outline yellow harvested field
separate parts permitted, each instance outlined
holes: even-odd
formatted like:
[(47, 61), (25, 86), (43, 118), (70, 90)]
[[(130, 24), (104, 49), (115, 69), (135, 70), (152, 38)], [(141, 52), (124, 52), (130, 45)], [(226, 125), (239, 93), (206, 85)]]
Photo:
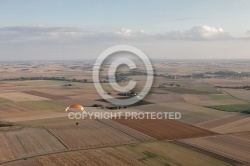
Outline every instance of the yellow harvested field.
[(19, 158), (23, 158), (45, 154), (58, 152), (67, 151), (67, 149), (58, 139), (45, 129), (43, 128), (22, 128), (24, 129), (20, 129), (12, 130), (4, 132), (4, 134), (14, 157), (17, 159)]
[(224, 89), (222, 90), (233, 96), (236, 98), (247, 101), (250, 101), (250, 90), (245, 90), (231, 89)]
[(70, 149), (87, 149), (92, 148), (103, 147), (119, 145), (124, 144), (128, 144), (140, 142), (140, 141), (131, 136), (130, 136), (123, 132), (115, 129), (100, 122), (96, 120), (80, 120), (78, 125), (74, 124), (76, 122), (62, 123), (47, 125), (46, 128), (51, 132)]
[(8, 93), (0, 93), (0, 97), (16, 102), (27, 101), (33, 101), (46, 100), (50, 100), (50, 99), (42, 97), (31, 95), (25, 93), (19, 92), (10, 92)]
[(247, 118), (246, 118), (232, 122), (233, 123), (230, 123), (220, 126), (210, 129), (210, 130), (220, 133), (230, 133), (239, 132), (250, 131), (250, 117), (249, 117)]

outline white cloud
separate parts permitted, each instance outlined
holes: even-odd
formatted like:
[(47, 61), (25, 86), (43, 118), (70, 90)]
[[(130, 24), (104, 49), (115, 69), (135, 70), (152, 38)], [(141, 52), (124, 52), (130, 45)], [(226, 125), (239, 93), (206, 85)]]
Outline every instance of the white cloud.
[(165, 37), (168, 39), (176, 39), (193, 40), (221, 40), (233, 38), (230, 35), (221, 28), (212, 27), (204, 25), (205, 26), (196, 26), (188, 30), (182, 31), (174, 31), (166, 34)]
[(124, 28), (122, 28), (122, 29), (115, 32), (116, 35), (123, 37), (128, 37), (126, 38), (131, 37), (143, 37), (149, 35), (143, 30), (135, 31), (135, 32), (130, 29)]
[(115, 34), (120, 35), (126, 37), (131, 37), (132, 35), (132, 30), (130, 29), (122, 28), (122, 29), (116, 32), (115, 33)]

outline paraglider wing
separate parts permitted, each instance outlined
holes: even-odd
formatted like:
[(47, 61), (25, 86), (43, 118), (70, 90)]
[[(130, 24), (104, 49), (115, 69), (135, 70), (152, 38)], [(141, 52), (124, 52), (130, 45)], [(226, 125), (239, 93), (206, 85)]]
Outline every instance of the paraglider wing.
[(78, 104), (74, 104), (70, 105), (69, 107), (67, 107), (65, 111), (69, 111), (67, 110), (71, 108), (76, 108), (82, 110), (80, 111), (84, 111), (84, 107)]

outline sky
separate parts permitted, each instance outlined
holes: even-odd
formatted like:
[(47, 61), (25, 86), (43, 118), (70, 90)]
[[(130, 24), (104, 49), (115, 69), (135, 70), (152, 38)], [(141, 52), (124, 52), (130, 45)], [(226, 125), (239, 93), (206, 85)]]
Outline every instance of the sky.
[(112, 0), (31, 0), (0, 0), (0, 61), (13, 60), (80, 60), (97, 58), (100, 53), (111, 46), (122, 44), (127, 44), (137, 47), (146, 53), (150, 58), (159, 59), (250, 59), (250, 0), (211, 0), (207, 1), (203, 0), (128, 0), (124, 1)]

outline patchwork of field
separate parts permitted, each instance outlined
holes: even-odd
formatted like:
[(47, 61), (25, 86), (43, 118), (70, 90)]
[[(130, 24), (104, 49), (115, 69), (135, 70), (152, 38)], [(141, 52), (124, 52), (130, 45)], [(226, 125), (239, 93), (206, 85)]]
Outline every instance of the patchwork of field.
[(189, 138), (207, 136), (216, 134), (216, 133), (187, 124), (176, 120), (156, 119), (141, 119), (123, 118), (121, 119), (112, 119), (115, 121), (134, 129), (139, 131), (152, 137), (159, 140), (168, 139), (172, 139)]
[(0, 93), (0, 97), (3, 98), (16, 102), (27, 101), (31, 101), (46, 100), (50, 100), (47, 98), (41, 97), (33, 95), (25, 94), (27, 93), (17, 92), (9, 92), (7, 93)]
[(144, 100), (149, 102), (156, 103), (163, 103), (178, 102), (184, 102), (184, 99), (182, 98), (183, 97), (177, 94), (150, 94), (146, 96)]
[(220, 155), (229, 158), (229, 159), (244, 163), (250, 163), (250, 140), (246, 141), (248, 140), (239, 139), (230, 135), (218, 135), (220, 136), (215, 136), (200, 138), (182, 140), (179, 142), (185, 143), (189, 145), (203, 149), (206, 151)]
[(250, 117), (248, 117), (246, 118), (234, 121), (230, 123), (229, 123), (216, 127), (209, 129), (215, 132), (222, 133), (230, 133), (241, 132), (250, 131)]
[(102, 119), (98, 120), (99, 122), (104, 123), (104, 124), (109, 126), (117, 130), (125, 133), (133, 137), (142, 142), (153, 141), (157, 140), (156, 139), (147, 135), (143, 133), (133, 129), (121, 124), (109, 119)]
[(43, 128), (25, 128), (21, 129), (13, 130), (3, 132), (8, 143), (13, 155), (15, 159), (45, 154), (57, 152), (67, 151), (67, 148), (55, 137), (45, 129)]
[(202, 166), (200, 165), (208, 166), (212, 165), (221, 166), (232, 165), (222, 161), (206, 155), (181, 146), (179, 146), (167, 141), (160, 141), (156, 142), (142, 143), (131, 145), (118, 146), (114, 148), (120, 151), (124, 154), (127, 154), (135, 157), (140, 161), (145, 164), (149, 166), (157, 166), (161, 165), (168, 166)]
[(30, 165), (44, 166), (47, 165), (53, 166), (62, 165), (69, 165), (74, 166), (72, 165), (91, 166), (124, 166), (142, 166), (145, 164), (133, 158), (135, 157), (133, 156), (122, 153), (117, 150), (113, 148), (100, 148), (102, 149), (85, 150), (56, 154), (52, 154), (25, 160), (18, 161), (5, 164), (2, 166), (27, 166), (24, 164), (28, 163)]
[(234, 87), (246, 85), (250, 83), (249, 79), (219, 79), (213, 78), (215, 79), (200, 79), (199, 82), (207, 82), (205, 83), (213, 85), (215, 86), (219, 86)]
[(133, 137), (125, 133), (126, 132), (119, 131), (104, 124), (95, 120), (83, 120), (85, 121), (80, 121), (78, 126), (74, 122), (66, 123), (61, 123), (49, 125), (45, 127), (50, 131), (58, 138), (70, 149), (85, 149), (101, 147), (111, 146), (123, 144), (127, 144), (140, 142), (140, 141)]
[(176, 103), (168, 103), (152, 104), (134, 107), (136, 109), (147, 112), (180, 112), (182, 116), (180, 120), (191, 124), (196, 124), (221, 118), (233, 115), (236, 113), (225, 112), (204, 107), (186, 103), (182, 103), (178, 102)]
[(228, 124), (239, 120), (244, 119), (250, 116), (246, 115), (247, 114), (237, 114), (239, 115), (235, 115), (223, 118), (210, 121), (199, 124), (199, 126), (203, 127), (204, 128), (210, 129), (220, 126)]
[(250, 101), (250, 90), (244, 90), (230, 89), (224, 89), (222, 90), (233, 96), (236, 98), (246, 101)]

